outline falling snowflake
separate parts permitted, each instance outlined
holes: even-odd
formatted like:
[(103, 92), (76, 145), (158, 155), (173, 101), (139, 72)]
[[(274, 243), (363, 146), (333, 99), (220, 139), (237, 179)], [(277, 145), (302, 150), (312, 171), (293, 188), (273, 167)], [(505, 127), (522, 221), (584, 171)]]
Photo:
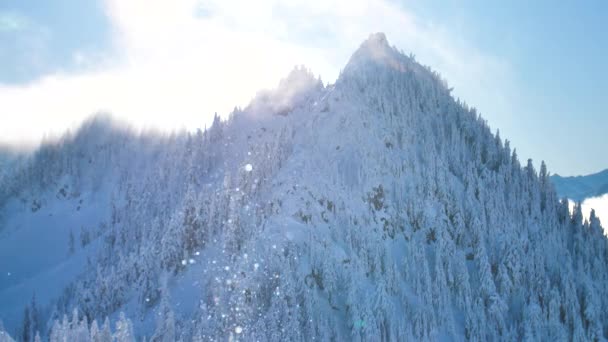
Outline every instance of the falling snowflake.
[(259, 264), (257, 263), (254, 264), (254, 268), (256, 271), (259, 267)]
[(246, 172), (251, 172), (253, 168), (251, 164), (247, 163), (249, 164), (246, 164), (244, 168)]
[(191, 259), (188, 260), (189, 264), (194, 264), (195, 262), (195, 260), (191, 258)]
[(236, 326), (235, 329), (235, 333), (237, 334), (241, 334), (243, 330), (242, 327), (238, 326)]
[(181, 262), (181, 264), (185, 266), (187, 263), (187, 262), (184, 258)]

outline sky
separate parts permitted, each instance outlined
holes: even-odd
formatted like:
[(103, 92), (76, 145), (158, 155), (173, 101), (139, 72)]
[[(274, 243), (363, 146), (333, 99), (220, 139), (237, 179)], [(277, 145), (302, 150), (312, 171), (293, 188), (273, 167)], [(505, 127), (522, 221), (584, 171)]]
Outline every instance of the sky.
[(607, 64), (608, 1), (518, 1), (498, 2), (454, 0), (401, 1), (387, 0), (263, 0), (257, 1), (233, 0), (1, 0), (0, 5), (0, 143), (31, 145), (74, 128), (84, 119), (97, 112), (110, 112), (116, 118), (140, 127), (192, 129), (209, 125), (215, 112), (225, 117), (236, 106), (244, 107), (259, 90), (273, 88), (295, 65), (305, 65), (327, 83), (333, 83), (355, 49), (373, 32), (385, 32), (390, 43), (440, 73), (454, 89), (454, 94), (480, 111), (493, 129), (500, 129), (501, 137), (508, 138), (522, 160), (532, 158), (537, 166), (545, 159), (550, 172), (566, 176), (592, 173), (608, 168)]

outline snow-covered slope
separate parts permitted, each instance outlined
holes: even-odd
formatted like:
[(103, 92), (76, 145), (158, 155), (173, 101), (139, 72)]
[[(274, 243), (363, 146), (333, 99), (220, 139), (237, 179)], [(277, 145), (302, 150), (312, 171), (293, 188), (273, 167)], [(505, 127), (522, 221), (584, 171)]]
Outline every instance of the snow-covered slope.
[[(217, 119), (209, 130), (168, 136), (138, 135), (101, 116), (89, 121), (77, 134), (41, 148), (3, 181), (0, 196), (0, 317), (13, 336), (33, 336), (35, 329), (54, 338), (97, 335), (105, 316), (116, 322), (116, 339), (129, 341), (133, 334), (160, 340), (348, 340), (604, 340), (608, 333), (608, 248), (598, 220), (583, 223), (580, 206), (570, 215), (567, 202), (559, 202), (544, 163), (537, 173), (530, 160), (523, 169), (508, 143), (492, 132), (475, 110), (454, 99), (440, 76), (390, 46), (384, 34), (374, 34), (356, 51), (335, 84), (324, 86), (304, 68), (297, 68), (274, 90), (258, 94), (247, 108), (235, 110), (227, 121)], [(60, 317), (75, 308), (79, 310), (70, 321)]]

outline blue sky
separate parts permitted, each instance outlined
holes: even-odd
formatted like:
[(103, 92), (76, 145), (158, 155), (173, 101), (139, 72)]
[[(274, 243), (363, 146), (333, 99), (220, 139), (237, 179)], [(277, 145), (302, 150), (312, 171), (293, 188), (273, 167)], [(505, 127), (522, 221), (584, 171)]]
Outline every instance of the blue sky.
[(485, 1), (297, 0), (286, 2), (275, 0), (248, 1), (194, 0), (110, 0), (82, 1), (4, 0), (0, 7), (0, 141), (25, 143), (36, 141), (46, 134), (57, 134), (76, 125), (84, 118), (96, 111), (111, 111), (116, 116), (137, 125), (168, 128), (202, 126), (208, 123), (214, 112), (225, 114), (236, 105), (245, 105), (258, 89), (274, 86), (295, 64), (305, 64), (327, 82), (333, 82), (350, 55), (369, 33), (383, 30), (392, 44), (440, 72), (455, 89), (455, 94), (479, 109), (493, 129), (500, 128), (502, 138), (509, 138), (522, 159), (533, 158), (537, 167), (544, 158), (552, 172), (567, 175), (592, 173), (608, 167), (608, 114), (606, 109), (608, 66), (605, 62), (608, 52), (605, 34), (608, 30), (608, 3), (604, 1), (514, 1), (489, 3)]
[(4, 67), (0, 69), (0, 81), (4, 83), (19, 84), (30, 82), (44, 75), (62, 70), (67, 71), (77, 71), (83, 67), (78, 59), (78, 54), (102, 54), (110, 49), (110, 24), (100, 2), (90, 1), (56, 0), (51, 1), (29, 0), (3, 0), (0, 4), (0, 58)]
[(458, 27), (461, 35), (472, 41), (475, 46), (509, 61), (514, 83), (518, 88), (512, 104), (514, 112), (510, 115), (490, 107), (484, 108), (483, 116), (487, 118), (492, 126), (500, 128), (524, 155), (533, 157), (535, 161), (545, 158), (553, 172), (568, 175), (590, 173), (608, 168), (608, 66), (606, 62), (608, 55), (608, 1), (519, 1), (497, 2), (489, 6), (487, 1), (427, 1), (416, 11), (445, 25)]

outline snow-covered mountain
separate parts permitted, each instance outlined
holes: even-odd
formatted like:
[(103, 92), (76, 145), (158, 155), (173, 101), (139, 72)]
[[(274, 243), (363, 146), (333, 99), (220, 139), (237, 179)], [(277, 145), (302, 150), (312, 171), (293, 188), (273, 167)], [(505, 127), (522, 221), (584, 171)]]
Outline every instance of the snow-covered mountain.
[(551, 179), (559, 196), (567, 197), (575, 201), (582, 201), (588, 198), (596, 197), (600, 197), (608, 193), (608, 169), (594, 174), (583, 176), (578, 176), (564, 177), (557, 175), (551, 176)]
[(126, 341), (145, 336), (155, 341), (192, 340), (292, 341), (515, 340), (602, 340), (608, 338), (608, 247), (597, 218), (583, 222), (580, 205), (570, 214), (567, 202), (559, 202), (544, 163), (538, 173), (530, 160), (522, 168), (514, 150), (471, 108), (453, 97), (441, 76), (390, 46), (384, 34), (374, 34), (355, 52), (334, 85), (325, 86), (304, 68), (296, 68), (275, 90), (259, 93), (245, 109), (236, 109), (225, 122), (217, 118), (208, 130), (167, 135), (135, 132), (102, 115), (89, 120), (79, 131), (22, 158), (0, 184), (0, 316), (9, 334), (30, 341), (38, 330), (44, 339), (63, 340)]

